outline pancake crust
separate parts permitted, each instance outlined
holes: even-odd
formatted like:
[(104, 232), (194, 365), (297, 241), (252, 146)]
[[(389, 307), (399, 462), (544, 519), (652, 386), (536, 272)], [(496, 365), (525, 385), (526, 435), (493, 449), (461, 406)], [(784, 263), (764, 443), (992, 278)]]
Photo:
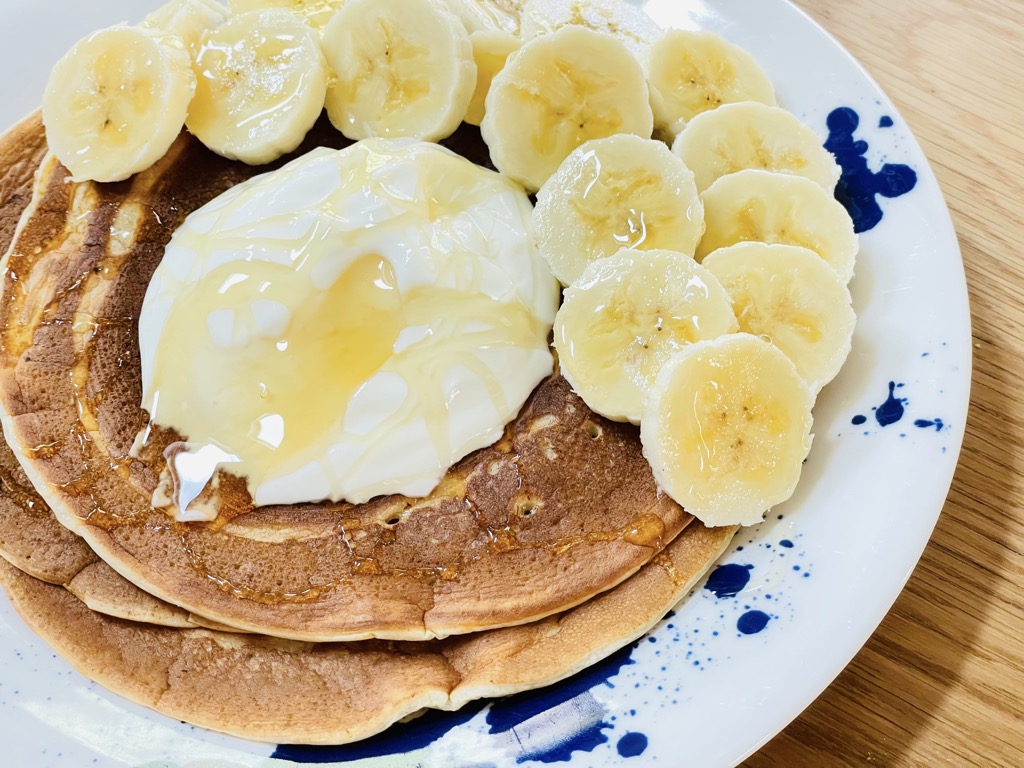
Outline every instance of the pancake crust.
[[(136, 323), (146, 287), (172, 231), (190, 211), (257, 171), (213, 155), (184, 135), (152, 170), (117, 184), (74, 184), (52, 156), (43, 160), (34, 198), (6, 260), (0, 315), (0, 401), (4, 429), (32, 483), (65, 526), (79, 535), (115, 570), (156, 597), (225, 625), (296, 640), (423, 639), (524, 623), (568, 609), (622, 582), (659, 552), (693, 519), (658, 490), (640, 448), (637, 429), (594, 416), (557, 375), (542, 384), (498, 444), (461, 461), (429, 499), (385, 497), (360, 506), (328, 503), (254, 508), (243, 479), (224, 474), (209, 501), (221, 514), (213, 524), (178, 524), (149, 503), (164, 468), (163, 449), (182, 437), (158, 428), (138, 459), (128, 454), (147, 417), (142, 411)], [(320, 125), (303, 148), (344, 141), (329, 125)]]
[(41, 113), (37, 111), (10, 130), (0, 142), (0, 254), (6, 252), (14, 235), (18, 222), (32, 195), (35, 172), (47, 151)]
[(65, 586), (94, 610), (130, 620), (180, 627), (213, 626), (224, 630), (222, 626), (201, 618), (152, 596), (124, 579), (98, 557), (82, 539), (58, 522), (47, 505), (34, 490), (10, 448), (0, 438), (0, 556), (21, 570), (38, 579), (52, 584)]
[(176, 719), (249, 739), (279, 743), (343, 743), (368, 737), (421, 708), (454, 709), (479, 697), (505, 695), (553, 683), (590, 665), (644, 634), (686, 594), (727, 547), (736, 528), (707, 529), (695, 521), (657, 557), (624, 583), (570, 611), (531, 624), (439, 640), (420, 642), (367, 641), (344, 643), (313, 644), (198, 629), (175, 629), (127, 622), (95, 613), (64, 589), (41, 582), (0, 561), (0, 581), (25, 622), (82, 673), (115, 692)]
[[(43, 581), (64, 586), (94, 609), (127, 619), (184, 627), (205, 626), (203, 621), (196, 622), (187, 612), (153, 597), (126, 581), (99, 559), (82, 539), (57, 522), (49, 508), (32, 487), (19, 463), (5, 441), (0, 440), (0, 555), (21, 570)], [(10, 131), (8, 140), (0, 143), (0, 253), (6, 253), (14, 237), (18, 224), (31, 199), (36, 171), (47, 150), (38, 111)]]

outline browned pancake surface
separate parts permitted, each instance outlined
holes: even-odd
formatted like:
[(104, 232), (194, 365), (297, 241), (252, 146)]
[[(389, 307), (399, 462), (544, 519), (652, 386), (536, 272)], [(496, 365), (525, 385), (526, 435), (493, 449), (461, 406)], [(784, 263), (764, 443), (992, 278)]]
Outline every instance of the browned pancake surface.
[(63, 588), (43, 583), (0, 561), (0, 582), (27, 623), (82, 673), (117, 693), (177, 719), (254, 740), (295, 743), (340, 743), (365, 738), (423, 707), (453, 709), (480, 697), (504, 695), (552, 683), (575, 673), (642, 635), (687, 593), (730, 542), (735, 528), (708, 529), (695, 522), (650, 563), (621, 585), (568, 612), (527, 625), (426, 642), (369, 641), (315, 644), (195, 629), (174, 629), (127, 622), (95, 613)]
[[(82, 539), (60, 524), (32, 486), (6, 441), (0, 439), (0, 555), (21, 570), (43, 581), (64, 586), (94, 609), (124, 618), (183, 627), (195, 626), (188, 613), (157, 599), (126, 581), (99, 559)], [(37, 112), (14, 128), (4, 142), (0, 142), (0, 253), (6, 253), (12, 242), (18, 223), (31, 200), (35, 173), (46, 151), (40, 116)]]
[(0, 254), (5, 253), (9, 246), (22, 213), (32, 197), (34, 174), (47, 150), (41, 115), (38, 111), (10, 130), (0, 143)]
[[(213, 501), (222, 514), (214, 524), (179, 524), (149, 504), (163, 466), (162, 449), (181, 437), (159, 430), (139, 459), (128, 458), (129, 448), (148, 418), (142, 410), (136, 322), (148, 281), (173, 230), (190, 211), (259, 170), (218, 158), (184, 136), (159, 165), (129, 181), (111, 185), (73, 184), (56, 161), (45, 160), (29, 215), (8, 257), (0, 313), (0, 395), (5, 427), (31, 479), (64, 525), (82, 536), (107, 563), (154, 596), (233, 627), (309, 641), (372, 638), (416, 639), (524, 623), (571, 607), (625, 580), (673, 539), (691, 518), (657, 490), (634, 427), (609, 422), (592, 414), (557, 375), (542, 384), (498, 444), (461, 461), (429, 499), (386, 497), (360, 506), (326, 503), (254, 509), (243, 479), (225, 475)], [(332, 129), (321, 126), (306, 146), (343, 141)]]

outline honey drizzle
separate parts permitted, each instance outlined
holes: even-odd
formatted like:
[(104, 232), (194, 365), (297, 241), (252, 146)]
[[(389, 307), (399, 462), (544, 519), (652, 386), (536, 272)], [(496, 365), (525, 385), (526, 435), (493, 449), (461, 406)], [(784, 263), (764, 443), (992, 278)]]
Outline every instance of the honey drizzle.
[[(76, 517), (87, 524), (109, 531), (137, 523), (141, 515), (121, 516), (108, 512), (95, 492), (102, 473), (114, 471), (124, 480), (130, 481), (130, 466), (114, 459), (108, 444), (106, 453), (95, 450), (94, 439), (102, 439), (97, 412), (104, 399), (104, 391), (89, 393), (88, 351), (93, 341), (108, 327), (131, 327), (136, 319), (132, 316), (106, 318), (81, 310), (82, 297), (95, 295), (97, 281), (111, 282), (132, 254), (133, 248), (113, 256), (110, 249), (111, 223), (118, 214), (118, 206), (89, 184), (71, 184), (68, 193), (68, 206), (64, 228), (33, 249), (31, 254), (11, 252), (10, 260), (25, 260), (29, 274), (37, 266), (41, 255), (59, 253), (61, 247), (77, 233), (85, 246), (95, 246), (94, 238), (101, 233), (105, 239), (100, 258), (81, 258), (80, 272), (70, 283), (59, 286), (34, 312), (31, 318), (26, 317), (28, 293), (24, 283), (9, 262), (4, 280), (17, 286), (19, 296), (10, 303), (18, 308), (6, 308), (3, 338), (9, 354), (24, 357), (30, 356), (38, 328), (66, 328), (71, 337), (76, 360), (68, 374), (69, 394), (78, 418), (62, 437), (25, 451), (30, 458), (43, 459), (52, 458), (68, 448), (82, 458), (78, 476), (57, 486), (63, 494), (73, 499)], [(106, 457), (101, 468), (94, 466), (90, 460), (94, 452)], [(16, 324), (16, 334), (9, 319), (15, 313), (25, 318)], [(89, 213), (75, 217), (72, 212), (84, 208)], [(18, 344), (9, 344), (13, 334), (18, 336)], [(146, 183), (134, 182), (132, 191)], [(88, 228), (82, 232), (80, 225), (84, 220)]]
[(17, 481), (13, 473), (0, 466), (0, 488), (5, 496), (9, 497), (18, 507), (27, 512), (36, 516), (45, 516), (49, 514), (49, 509), (45, 503), (30, 484), (23, 484)]
[[(254, 253), (247, 209), (253, 205), (253, 190), (216, 203), (201, 230), (182, 229), (177, 236), (182, 247), (201, 256), (187, 276), (160, 275), (167, 285), (160, 299), (185, 291), (190, 299), (173, 304), (164, 326), (176, 328), (175, 342), (188, 348), (168, 353), (163, 342), (156, 347), (146, 383), (145, 404), (153, 423), (175, 426), (196, 449), (215, 444), (228, 458), (229, 470), (248, 479), (250, 493), (259, 498), (262, 487), (317, 462), (333, 497), (369, 491), (359, 483), (370, 461), (377, 461), (362, 430), (350, 431), (341, 427), (345, 414), (325, 432), (322, 418), (314, 419), (318, 432), (308, 430), (309, 415), (325, 412), (318, 400), (311, 403), (283, 379), (261, 388), (259, 397), (235, 384), (251, 379), (249, 358), (263, 361), (286, 350), (279, 367), (305, 366), (308, 357), (327, 365), (331, 358), (310, 353), (292, 322), (303, 314), (301, 307), (336, 291), (332, 286), (296, 302), (296, 289), (308, 290), (304, 276), (332, 263), (339, 253), (358, 254), (334, 284), (349, 283), (347, 275), (371, 258), (393, 270), (387, 257), (374, 253), (380, 239), (373, 226), (349, 229), (342, 215), (352, 190), (360, 188), (386, 199), (398, 214), (387, 214), (389, 226), (414, 226), (443, 219), (436, 209), (450, 204), (464, 211), (496, 194), (492, 178), (470, 164), (428, 154), (415, 161), (441, 174), (444, 185), (428, 175), (427, 192), (407, 198), (390, 190), (389, 181), (374, 175), (376, 168), (392, 158), (364, 145), (341, 164), (342, 186), (303, 214), (273, 212), (260, 220), (260, 226), (295, 234), (262, 238), (260, 250)], [(401, 424), (423, 422), (440, 465), (447, 463), (460, 446), (451, 444), (447, 392), (441, 383), (457, 361), (483, 387), (498, 413), (508, 414), (510, 407), (501, 378), (469, 350), (507, 348), (546, 349), (547, 326), (517, 299), (499, 301), (481, 293), (484, 264), (479, 257), (442, 238), (431, 248), (446, 249), (435, 282), (405, 289), (393, 314), (404, 314), (404, 327), (429, 329), (427, 336), (351, 382), (332, 364), (331, 385), (361, 385), (378, 373), (397, 374), (409, 387), (398, 408), (367, 432), (372, 435), (388, 434)], [(257, 298), (292, 309), (286, 330), (239, 334), (236, 326), (231, 331), (250, 351), (271, 344), (266, 355), (216, 350), (207, 320), (228, 306), (236, 324)], [(231, 374), (231, 395), (212, 413), (201, 412), (202, 388), (175, 360), (194, 360), (196, 371), (243, 368), (244, 375)], [(335, 315), (385, 286), (394, 294), (398, 283), (380, 277), (327, 303)], [(391, 352), (395, 341), (369, 330), (348, 336), (373, 341), (351, 359), (374, 359), (378, 346)], [(216, 268), (197, 281), (195, 272), (221, 252), (245, 255)], [(449, 339), (461, 341), (456, 362), (443, 345)], [(242, 289), (244, 301), (225, 302), (223, 295)], [(335, 398), (342, 406), (352, 398), (355, 386)], [(327, 447), (341, 444), (336, 460), (329, 461)], [(259, 286), (260, 296), (249, 297), (246, 285)], [(330, 316), (317, 321), (316, 328), (332, 327)], [(272, 256), (288, 253), (289, 267)], [(241, 412), (225, 419), (224, 412), (237, 406)], [(410, 254), (425, 246), (413, 243)], [(202, 289), (208, 283), (216, 292)]]
[[(465, 567), (480, 558), (478, 554), (466, 560), (416, 568), (386, 568), (380, 564), (380, 550), (394, 544), (396, 526), (374, 524), (368, 528), (362, 518), (341, 515), (335, 524), (335, 532), (349, 555), (348, 573), (336, 579), (293, 592), (268, 591), (239, 584), (224, 576), (216, 574), (188, 540), (195, 529), (189, 524), (173, 523), (173, 528), (193, 569), (218, 589), (237, 598), (265, 605), (306, 604), (318, 602), (355, 576), (365, 576), (416, 580), (430, 584), (456, 581)], [(637, 514), (626, 524), (616, 529), (604, 531), (593, 531), (534, 544), (523, 544), (519, 539), (515, 526), (511, 524), (501, 527), (490, 526), (482, 519), (479, 509), (466, 495), (462, 501), (473, 513), (482, 534), (486, 537), (489, 553), (496, 554), (534, 549), (562, 555), (580, 545), (620, 541), (654, 550), (659, 553), (663, 551), (665, 526), (661, 519), (650, 513)], [(362, 531), (374, 536), (371, 555), (360, 555), (352, 534)]]
[[(100, 473), (112, 469), (123, 477), (130, 476), (130, 463), (109, 460), (106, 467), (96, 467), (89, 463), (94, 447), (91, 432), (98, 433), (97, 411), (103, 401), (103, 391), (89, 395), (87, 372), (77, 368), (69, 374), (75, 405), (83, 423), (73, 425), (65, 437), (37, 446), (29, 453), (37, 458), (53, 457), (72, 441), (82, 457), (82, 470), (79, 478), (60, 487), (68, 496), (86, 496), (92, 501), (92, 510), (81, 519), (110, 532), (126, 526), (146, 526), (158, 531), (173, 530), (191, 566), (219, 589), (241, 599), (272, 605), (287, 603), (313, 603), (321, 600), (343, 583), (341, 579), (294, 592), (274, 593), (253, 589), (212, 573), (190, 542), (190, 536), (196, 529), (187, 525), (152, 526), (141, 513), (124, 518), (107, 512), (93, 491)], [(88, 294), (95, 280), (113, 280), (133, 249), (124, 256), (112, 257), (108, 249), (106, 258), (95, 268), (56, 292), (31, 321), (17, 325), (26, 329), (17, 353), (21, 354), (31, 347), (34, 330), (39, 327), (69, 325), (72, 333), (83, 340), (83, 352), (107, 326), (131, 326), (135, 317), (104, 318), (78, 312), (69, 319), (62, 316), (63, 304), (73, 298), (77, 306), (83, 287)], [(648, 541), (650, 532), (663, 524), (653, 515), (641, 515), (617, 530), (591, 532), (533, 545), (522, 545), (512, 516), (509, 524), (499, 528), (486, 525), (475, 508), (475, 515), (493, 553), (534, 547), (563, 553), (582, 543), (622, 540), (643, 546), (652, 546)], [(341, 535), (353, 558), (351, 569), (353, 574), (408, 577), (445, 581), (457, 579), (464, 562), (413, 569), (383, 569), (377, 557), (357, 557), (347, 532), (358, 519), (349, 519), (343, 524), (339, 521)], [(23, 313), (27, 294), (19, 272), (20, 264), (7, 267), (5, 282), (16, 287), (12, 304), (19, 302)], [(394, 531), (379, 534), (373, 550), (390, 545), (394, 539)], [(16, 486), (9, 477), (0, 474), (0, 486), (9, 493)], [(507, 434), (498, 445), (508, 451), (511, 444)], [(653, 546), (659, 550), (663, 545), (660, 532), (654, 538)], [(33, 258), (18, 254), (31, 270)], [(6, 321), (5, 340), (12, 336), (11, 324)], [(58, 234), (66, 239), (73, 233), (65, 231)], [(473, 502), (466, 496), (463, 501), (473, 508)], [(55, 239), (48, 242), (48, 249), (53, 250)], [(14, 316), (16, 312), (7, 312), (5, 318)], [(522, 491), (523, 482), (520, 474), (519, 485)]]
[(187, 524), (173, 523), (173, 529), (180, 541), (182, 550), (186, 555), (191, 566), (208, 581), (220, 590), (237, 598), (264, 605), (275, 606), (286, 604), (305, 604), (318, 602), (338, 587), (340, 582), (333, 582), (322, 585), (314, 585), (298, 592), (286, 592), (276, 593), (259, 590), (234, 583), (230, 579), (214, 574), (202, 558), (189, 543), (190, 530)]

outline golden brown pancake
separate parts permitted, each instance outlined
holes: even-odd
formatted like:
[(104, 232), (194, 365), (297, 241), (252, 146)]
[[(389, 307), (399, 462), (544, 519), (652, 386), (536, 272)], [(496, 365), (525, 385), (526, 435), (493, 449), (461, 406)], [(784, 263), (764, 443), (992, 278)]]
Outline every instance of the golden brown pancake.
[[(136, 322), (148, 281), (173, 230), (190, 211), (259, 170), (217, 157), (184, 134), (164, 159), (149, 171), (120, 184), (74, 184), (52, 156), (43, 161), (33, 199), (7, 257), (0, 311), (0, 408), (5, 432), (34, 486), (67, 528), (82, 536), (103, 561), (149, 593), (190, 612), (233, 627), (296, 640), (421, 639), (525, 623), (565, 610), (619, 584), (657, 554), (693, 519), (658, 491), (634, 427), (609, 422), (593, 414), (558, 375), (541, 384), (498, 444), (473, 454), (454, 467), (428, 499), (386, 497), (358, 506), (330, 503), (254, 508), (243, 479), (225, 474), (211, 499), (221, 514), (213, 524), (179, 524), (150, 504), (164, 466), (163, 449), (185, 437), (160, 428), (137, 460), (127, 454), (148, 416), (142, 411)], [(326, 123), (313, 132), (305, 148), (344, 141)]]
[(0, 556), (25, 573), (44, 582), (65, 587), (91, 609), (114, 617), (165, 626), (186, 628), (203, 627), (224, 630), (231, 629), (194, 615), (150, 595), (122, 577), (98, 557), (82, 539), (57, 522), (49, 508), (32, 487), (8, 445), (0, 438)]
[(40, 112), (36, 112), (10, 130), (0, 142), (0, 254), (5, 253), (9, 246), (22, 213), (27, 206), (32, 196), (35, 173), (47, 150)]
[[(189, 627), (202, 619), (148, 595), (113, 571), (79, 537), (57, 523), (6, 445), (0, 442), (0, 553), (19, 568), (0, 562), (0, 581), (27, 622), (83, 673), (122, 695), (178, 719), (247, 738), (274, 742), (339, 743), (365, 738), (426, 707), (454, 709), (475, 698), (503, 695), (555, 682), (593, 663), (648, 631), (691, 587), (727, 547), (735, 529), (707, 529), (695, 522), (634, 576), (583, 605), (533, 623), (440, 640), (420, 642), (365, 641), (313, 644)], [(543, 387), (497, 449), (486, 468), (499, 478), (511, 451), (518, 470), (517, 486), (528, 478), (520, 466), (566, 449), (572, 460), (572, 441), (563, 435), (565, 422), (586, 434), (582, 445), (593, 452), (608, 433), (624, 428), (598, 420), (568, 394), (564, 381), (554, 378)], [(534, 507), (522, 520), (538, 517), (549, 494), (561, 492), (576, 502), (585, 497), (580, 484), (615, 477), (618, 471), (635, 469), (628, 450), (624, 453), (596, 451), (608, 461), (598, 464), (578, 463), (577, 469), (588, 474), (558, 486), (517, 487), (513, 498)], [(0, 172), (0, 190), (22, 190), (0, 198), (0, 251), (4, 250), (26, 196), (32, 162), (13, 172)], [(641, 537), (644, 531), (588, 529), (582, 526), (563, 530), (550, 547), (554, 555), (585, 545)], [(539, 532), (506, 523), (503, 528), (489, 527), (490, 552), (505, 553), (545, 543)], [(461, 467), (466, 478), (464, 497), (487, 506), (488, 485)], [(26, 221), (26, 231), (43, 219), (58, 223), (60, 209), (43, 208)], [(632, 497), (607, 494), (605, 503), (629, 503)], [(106, 440), (102, 429), (72, 434)], [(133, 527), (104, 521), (104, 533)], [(431, 505), (405, 510), (407, 521)], [(489, 492), (499, 500), (507, 490), (491, 487)], [(97, 391), (86, 388), (90, 401), (102, 400)], [(399, 546), (400, 522), (389, 546)], [(630, 442), (627, 429), (615, 444)], [(378, 577), (388, 577), (387, 567), (379, 567)], [(662, 543), (667, 542), (672, 531), (667, 526)], [(138, 619), (129, 622), (103, 613)], [(681, 515), (678, 528), (689, 520)]]
[[(57, 522), (49, 508), (35, 491), (7, 443), (0, 438), (0, 555), (21, 570), (42, 581), (65, 586), (92, 609), (122, 618), (179, 627), (209, 626), (210, 622), (192, 617), (185, 611), (157, 599), (126, 581), (96, 556), (82, 539)], [(35, 172), (46, 152), (40, 116), (37, 112), (11, 130), (9, 141), (0, 144), (0, 254), (5, 253), (11, 244), (18, 222), (31, 199)]]
[(343, 743), (368, 737), (421, 708), (455, 709), (476, 698), (505, 695), (553, 683), (594, 663), (645, 633), (693, 586), (730, 542), (735, 528), (707, 529), (695, 521), (660, 554), (625, 583), (567, 612), (526, 625), (425, 642), (368, 641), (314, 644), (199, 629), (175, 629), (119, 620), (91, 611), (65, 589), (36, 580), (0, 560), (0, 580), (24, 621), (83, 674), (127, 698), (189, 723), (259, 741), (298, 743)]
[[(13, 562), (29, 562), (36, 571), (70, 577), (67, 592), (0, 562), (0, 581), (28, 623), (86, 676), (133, 700), (188, 722), (252, 739), (289, 742), (336, 743), (364, 738), (424, 706), (455, 709), (476, 698), (508, 694), (554, 682), (595, 662), (644, 633), (697, 581), (729, 544), (735, 529), (706, 529), (695, 522), (638, 574), (583, 606), (536, 623), (439, 640), (416, 642), (366, 641), (316, 645), (256, 636), (194, 629), (196, 618), (149, 596), (99, 561), (79, 538), (59, 525), (27, 484), (9, 448), (0, 441), (0, 510), (0, 539), (13, 529), (32, 532), (24, 538), (42, 544), (31, 558), (7, 558)], [(48, 531), (88, 563), (82, 569), (64, 569), (62, 550), (46, 545)]]

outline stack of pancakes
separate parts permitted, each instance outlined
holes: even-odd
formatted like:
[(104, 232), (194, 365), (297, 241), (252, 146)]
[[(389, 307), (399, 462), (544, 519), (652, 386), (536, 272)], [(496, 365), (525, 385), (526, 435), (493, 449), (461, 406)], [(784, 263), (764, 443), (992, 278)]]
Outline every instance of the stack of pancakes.
[[(605, 420), (590, 411), (558, 374), (542, 382), (499, 442), (460, 461), (427, 499), (389, 496), (360, 505), (333, 502), (255, 508), (243, 479), (223, 473), (206, 498), (220, 513), (213, 523), (179, 523), (150, 504), (164, 467), (163, 449), (185, 437), (156, 427), (139, 456), (128, 454), (148, 418), (141, 403), (137, 321), (147, 285), (175, 228), (192, 211), (258, 170), (215, 156), (185, 134), (153, 169), (118, 184), (75, 183), (46, 149), (42, 124), (35, 116), (0, 139), (0, 253), (6, 253), (0, 302), (0, 415), (8, 446), (0, 446), (0, 555), (0, 579), (22, 617), (82, 673), (128, 698), (190, 723), (265, 742), (340, 743), (366, 737), (423, 708), (454, 709), (476, 698), (503, 695), (556, 682), (645, 634), (685, 594), (724, 550), (735, 529), (707, 529), (657, 490), (634, 427)], [(299, 151), (345, 141), (330, 126), (319, 126)], [(450, 146), (479, 162), (479, 135), (455, 135)]]

